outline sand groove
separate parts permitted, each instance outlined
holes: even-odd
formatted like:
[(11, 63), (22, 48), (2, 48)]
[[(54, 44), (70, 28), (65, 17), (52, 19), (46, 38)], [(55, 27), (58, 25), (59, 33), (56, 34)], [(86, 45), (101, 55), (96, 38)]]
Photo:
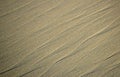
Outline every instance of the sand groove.
[(0, 77), (119, 77), (120, 75), (120, 0), (1, 0), (0, 3), (0, 41)]

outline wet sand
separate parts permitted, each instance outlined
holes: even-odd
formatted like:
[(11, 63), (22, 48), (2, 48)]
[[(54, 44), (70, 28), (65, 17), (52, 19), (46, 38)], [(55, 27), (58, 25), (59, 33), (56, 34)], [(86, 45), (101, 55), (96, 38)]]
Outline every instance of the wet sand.
[(120, 0), (0, 0), (0, 77), (120, 77)]

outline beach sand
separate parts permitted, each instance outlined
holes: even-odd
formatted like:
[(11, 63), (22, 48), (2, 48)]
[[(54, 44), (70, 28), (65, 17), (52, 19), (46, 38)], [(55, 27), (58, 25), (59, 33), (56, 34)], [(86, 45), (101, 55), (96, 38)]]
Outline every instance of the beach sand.
[(120, 0), (0, 0), (0, 77), (120, 77)]

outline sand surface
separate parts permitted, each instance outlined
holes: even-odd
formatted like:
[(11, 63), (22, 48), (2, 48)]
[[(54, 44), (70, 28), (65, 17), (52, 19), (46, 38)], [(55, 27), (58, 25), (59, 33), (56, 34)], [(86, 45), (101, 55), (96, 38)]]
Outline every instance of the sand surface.
[(120, 0), (0, 0), (0, 77), (120, 77)]

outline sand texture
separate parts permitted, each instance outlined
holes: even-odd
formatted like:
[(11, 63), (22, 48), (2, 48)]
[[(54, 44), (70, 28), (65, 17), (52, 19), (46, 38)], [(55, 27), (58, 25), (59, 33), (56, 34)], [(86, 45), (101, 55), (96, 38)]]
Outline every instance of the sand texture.
[(120, 0), (0, 0), (0, 77), (120, 77)]

